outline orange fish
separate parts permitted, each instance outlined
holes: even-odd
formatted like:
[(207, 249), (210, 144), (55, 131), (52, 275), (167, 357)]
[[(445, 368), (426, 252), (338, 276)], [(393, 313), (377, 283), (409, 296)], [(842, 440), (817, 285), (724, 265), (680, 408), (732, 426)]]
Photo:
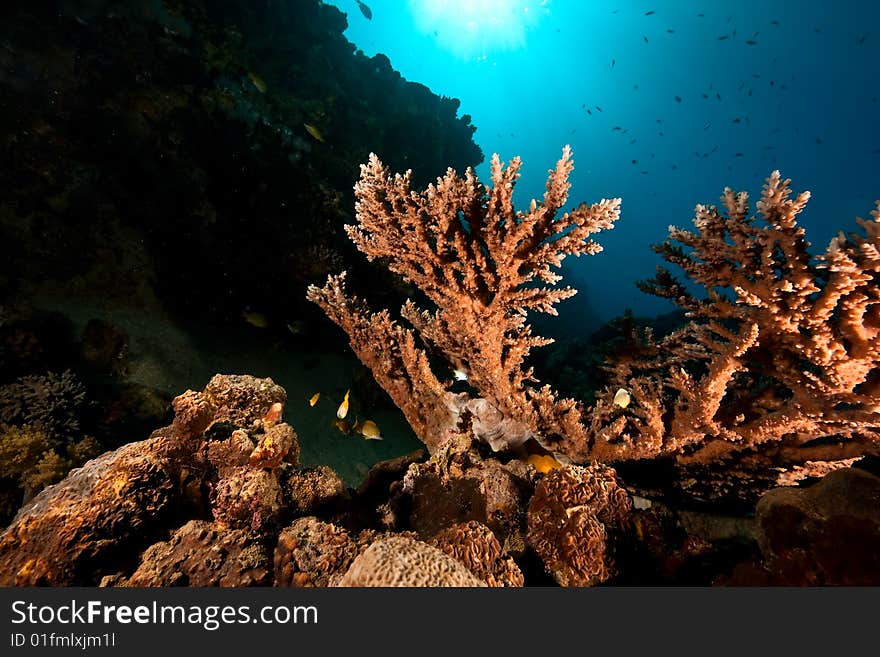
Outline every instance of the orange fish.
[(545, 474), (563, 466), (556, 459), (549, 455), (542, 455), (532, 454), (526, 459), (526, 463), (532, 464), (539, 473)]
[(283, 411), (283, 404), (277, 402), (272, 404), (272, 405), (266, 414), (263, 419), (263, 427), (268, 429), (276, 424), (280, 421)]

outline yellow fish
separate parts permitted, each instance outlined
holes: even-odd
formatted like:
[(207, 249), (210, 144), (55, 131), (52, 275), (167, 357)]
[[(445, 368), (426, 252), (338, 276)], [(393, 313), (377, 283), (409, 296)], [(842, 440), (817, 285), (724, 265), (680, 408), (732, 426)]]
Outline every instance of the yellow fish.
[(339, 406), (336, 414), (338, 419), (344, 419), (348, 413), (349, 407), (349, 391), (347, 391), (342, 402)]
[(339, 419), (334, 422), (334, 424), (339, 431), (347, 435), (351, 433), (352, 428), (349, 422), (345, 420)]
[(631, 400), (631, 394), (625, 388), (621, 388), (616, 391), (613, 400), (613, 404), (621, 408), (626, 408), (629, 404)]
[(375, 422), (371, 420), (367, 420), (362, 423), (359, 423), (358, 429), (365, 440), (383, 440), (379, 429)]
[(248, 72), (248, 76), (254, 87), (258, 89), (262, 93), (266, 93), (267, 89), (267, 86), (264, 80), (252, 72)]
[(263, 314), (255, 312), (243, 311), (242, 316), (246, 322), (258, 328), (267, 328), (269, 324), (268, 318)]
[(324, 138), (322, 134), (318, 128), (311, 124), (303, 123), (306, 130), (313, 138), (322, 143), (324, 143)]
[(309, 400), (309, 405), (313, 408), (318, 401), (320, 397), (320, 392), (319, 392), (313, 395)]
[(526, 463), (532, 464), (539, 473), (545, 474), (563, 466), (556, 459), (549, 455), (542, 455), (532, 454), (526, 459)]

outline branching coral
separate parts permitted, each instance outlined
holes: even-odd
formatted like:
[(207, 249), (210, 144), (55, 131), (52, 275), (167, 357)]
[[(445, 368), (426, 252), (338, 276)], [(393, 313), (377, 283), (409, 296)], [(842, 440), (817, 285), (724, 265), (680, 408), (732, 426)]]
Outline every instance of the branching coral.
[[(655, 249), (708, 291), (706, 298), (696, 298), (668, 271), (661, 268), (655, 278), (641, 285), (646, 291), (667, 298), (686, 310), (691, 322), (656, 345), (649, 340), (645, 353), (617, 362), (609, 395), (616, 385), (629, 385), (636, 401), (633, 410), (602, 426), (606, 432), (652, 445), (657, 454), (676, 454), (681, 463), (712, 463), (735, 455), (762, 452), (769, 455), (764, 465), (801, 470), (802, 475), (827, 470), (829, 463), (848, 464), (848, 458), (880, 449), (880, 203), (871, 220), (857, 219), (865, 234), (837, 235), (822, 255), (812, 260), (797, 217), (810, 197), (806, 192), (793, 198), (789, 183), (776, 171), (770, 176), (757, 205), (762, 221), (748, 215), (748, 195), (724, 189), (724, 213), (713, 206), (696, 206), (696, 233), (672, 227), (669, 239)], [(606, 400), (604, 418), (595, 420), (599, 427), (612, 413)]]
[[(491, 163), (492, 186), (483, 186), (470, 168), (462, 178), (451, 169), (421, 194), (410, 189), (410, 173), (391, 176), (374, 154), (361, 170), (361, 178), (355, 188), (358, 225), (345, 226), (349, 236), (370, 260), (382, 259), (390, 269), (418, 287), (436, 307), (434, 311), (421, 310), (410, 299), (401, 311), (416, 331), (394, 322), (387, 311), (372, 314), (362, 302), (345, 295), (343, 275), (331, 277), (323, 288), (311, 286), (307, 295), (348, 333), (354, 350), (405, 414), (418, 435), (433, 449), (466, 412), (474, 433), (497, 449), (547, 434), (546, 409), (563, 412), (573, 401), (556, 402), (548, 387), (536, 388), (532, 371), (523, 364), (531, 349), (551, 341), (533, 334), (525, 319), (528, 311), (556, 314), (555, 304), (576, 294), (574, 289), (550, 287), (562, 278), (555, 271), (567, 255), (595, 254), (602, 248), (588, 237), (600, 230), (611, 228), (619, 215), (619, 199), (606, 200), (559, 215), (567, 200), (572, 162), (568, 146), (549, 177), (542, 202), (532, 201), (527, 214), (513, 210), (512, 195), (522, 162), (517, 157), (505, 168), (496, 154)], [(480, 392), (479, 399), (449, 392), (451, 380), (441, 381), (431, 369), (427, 353), (417, 337), (430, 349), (443, 355), (451, 369), (465, 373), (471, 386)]]
[[(492, 185), (483, 186), (469, 169), (462, 178), (451, 170), (422, 193), (411, 190), (409, 174), (391, 176), (374, 155), (362, 169), (356, 192), (357, 224), (345, 229), (359, 249), (417, 286), (436, 307), (427, 312), (408, 300), (401, 312), (413, 329), (395, 322), (387, 311), (372, 314), (363, 302), (345, 295), (343, 274), (331, 277), (323, 288), (311, 286), (307, 295), (349, 334), (353, 349), (404, 413), (417, 434), (434, 451), (451, 432), (467, 431), (499, 451), (533, 439), (563, 461), (590, 463), (673, 457), (682, 465), (728, 463), (736, 456), (738, 472), (776, 467), (779, 473), (823, 471), (880, 447), (880, 203), (871, 220), (857, 220), (865, 234), (838, 235), (819, 259), (812, 259), (797, 217), (810, 196), (806, 192), (792, 199), (788, 181), (773, 172), (757, 206), (763, 222), (748, 216), (748, 195), (725, 190), (723, 215), (715, 206), (696, 206), (696, 233), (673, 228), (668, 241), (656, 249), (709, 293), (701, 300), (664, 269), (642, 289), (669, 299), (686, 310), (692, 322), (658, 343), (647, 333), (640, 347), (611, 365), (610, 385), (589, 410), (572, 399), (557, 399), (549, 386), (539, 387), (525, 361), (531, 349), (550, 342), (533, 334), (525, 319), (529, 310), (555, 314), (555, 304), (575, 294), (573, 289), (550, 287), (561, 279), (555, 271), (565, 256), (600, 251), (589, 235), (612, 226), (618, 217), (619, 200), (604, 200), (558, 216), (567, 199), (572, 161), (568, 147), (549, 178), (542, 203), (532, 201), (527, 214), (513, 210), (512, 194), (521, 163), (515, 158), (506, 169), (496, 155), (491, 162)], [(451, 393), (451, 384), (433, 371), (428, 353), (444, 357), (450, 370), (465, 374), (476, 395)], [(621, 387), (627, 403), (614, 402)]]
[(42, 376), (25, 376), (12, 383), (0, 387), (0, 422), (18, 425), (30, 425), (43, 431), (53, 439), (64, 440), (78, 433), (79, 429), (79, 417), (86, 400), (85, 388), (78, 378), (70, 370), (60, 373), (50, 372)]

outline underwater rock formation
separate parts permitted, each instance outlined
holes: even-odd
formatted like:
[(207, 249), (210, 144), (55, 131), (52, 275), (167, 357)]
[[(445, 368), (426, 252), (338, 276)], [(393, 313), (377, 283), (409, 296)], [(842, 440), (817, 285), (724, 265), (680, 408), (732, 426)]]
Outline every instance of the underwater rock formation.
[[(857, 220), (865, 234), (838, 235), (817, 264), (812, 262), (797, 217), (809, 197), (805, 193), (791, 201), (789, 184), (774, 171), (758, 204), (765, 226), (748, 217), (748, 195), (725, 190), (726, 216), (713, 207), (697, 206), (697, 234), (673, 228), (671, 240), (657, 250), (707, 290), (708, 298), (699, 301), (665, 269), (643, 287), (682, 306), (691, 321), (656, 344), (648, 330), (639, 349), (609, 364), (610, 382), (592, 407), (557, 397), (548, 384), (540, 388), (525, 360), (532, 348), (549, 342), (533, 335), (525, 317), (529, 310), (555, 314), (554, 304), (574, 294), (574, 289), (539, 286), (558, 282), (557, 269), (566, 255), (599, 252), (589, 234), (612, 227), (618, 216), (619, 200), (604, 201), (556, 217), (567, 198), (571, 156), (568, 147), (550, 176), (542, 203), (533, 200), (527, 213), (514, 211), (511, 198), (521, 162), (515, 158), (505, 170), (496, 154), (492, 161), (492, 185), (482, 185), (470, 169), (461, 177), (451, 169), (423, 192), (412, 191), (410, 174), (392, 176), (372, 154), (356, 186), (357, 224), (345, 228), (357, 248), (418, 287), (435, 306), (423, 311), (408, 300), (400, 312), (413, 328), (396, 323), (386, 309), (373, 314), (362, 301), (345, 293), (344, 273), (330, 277), (323, 287), (310, 286), (307, 296), (348, 333), (352, 348), (406, 416), (414, 431), (433, 452), (448, 434), (463, 431), (500, 451), (519, 451), (532, 440), (561, 461), (578, 463), (671, 459), (684, 471), (679, 477), (707, 482), (700, 494), (752, 496), (774, 485), (768, 467), (778, 479), (819, 475), (880, 448), (880, 204), (870, 220)], [(452, 392), (456, 380), (466, 379), (469, 392)], [(445, 358), (439, 369), (429, 361), (428, 352)], [(685, 474), (691, 465), (710, 477)]]
[(270, 582), (271, 568), (270, 558), (265, 546), (252, 534), (243, 530), (230, 528), (225, 525), (198, 520), (192, 520), (175, 532), (169, 541), (153, 544), (143, 553), (140, 564), (131, 577), (113, 582), (115, 586), (161, 587), (174, 586), (206, 587), (211, 586), (234, 587), (266, 585)]
[[(255, 537), (271, 532), (280, 521), (285, 506), (279, 481), (285, 469), (296, 467), (285, 461), (273, 470), (225, 463), (230, 450), (211, 450), (212, 443), (231, 442), (233, 434), (252, 451), (265, 435), (263, 419), (272, 405), (284, 402), (287, 393), (269, 379), (216, 375), (202, 393), (190, 391), (175, 399), (176, 418), (172, 425), (156, 431), (148, 440), (128, 444), (86, 463), (61, 482), (44, 490), (20, 510), (11, 524), (0, 536), (0, 585), (95, 585), (105, 576), (117, 575), (128, 567), (140, 551), (169, 535), (187, 521), (213, 515), (229, 529), (238, 529)], [(186, 531), (165, 547), (158, 547), (148, 556), (159, 560), (176, 551), (195, 550), (199, 540)], [(289, 456), (298, 459), (298, 449), (290, 445)], [(154, 564), (146, 572), (162, 568)]]
[(420, 541), (402, 536), (393, 536), (377, 540), (356, 558), (339, 582), (339, 587), (486, 587), (486, 583), (476, 577), (462, 564), (438, 549)]
[(428, 540), (440, 532), (455, 525), (473, 520), (487, 526), (496, 536), (506, 552), (516, 556), (525, 551), (525, 510), (534, 486), (535, 470), (516, 460), (506, 464), (492, 458), (483, 459), (473, 448), (471, 437), (458, 435), (447, 439), (427, 462), (411, 465), (390, 503), (399, 524), (414, 529), (422, 539)]
[[(104, 454), (70, 473), (63, 481), (44, 490), (21, 509), (11, 525), (0, 536), (0, 585), (211, 586), (328, 586), (338, 584), (355, 559), (378, 540), (391, 537), (375, 508), (390, 505), (406, 466), (415, 467), (418, 453), (387, 462), (368, 478), (358, 492), (347, 489), (337, 474), (325, 466), (301, 470), (296, 432), (280, 418), (278, 407), (286, 401), (286, 392), (271, 380), (242, 375), (215, 375), (202, 392), (188, 391), (174, 399), (175, 416), (172, 424), (154, 432), (150, 438)], [(450, 569), (459, 584), (486, 585), (468, 572), (468, 567), (492, 584), (521, 585), (522, 574), (487, 526), (475, 523), (442, 532), (433, 542), (462, 561)], [(441, 555), (441, 570), (447, 569), (451, 557), (421, 542), (419, 551)], [(375, 572), (371, 577), (418, 578), (418, 574), (405, 575), (397, 563), (392, 575)], [(414, 540), (417, 534), (399, 525), (392, 536)], [(478, 471), (476, 454), (467, 468)], [(420, 555), (409, 566), (424, 563)]]
[(880, 580), (880, 478), (862, 470), (846, 468), (828, 474), (816, 485), (803, 489), (789, 487), (774, 489), (762, 497), (756, 508), (758, 540), (764, 559), (764, 566), (772, 575), (774, 583), (792, 585), (877, 585)]
[[(261, 310), (284, 332), (287, 318), (300, 318), (312, 308), (301, 299), (306, 283), (339, 269), (350, 246), (338, 233), (351, 205), (351, 173), (372, 149), (380, 149), (397, 166), (412, 167), (423, 182), (451, 163), (463, 167), (482, 161), (468, 116), (459, 116), (459, 101), (434, 94), (426, 86), (403, 79), (383, 54), (368, 58), (343, 36), (348, 22), (341, 10), (317, 0), (259, 3), (234, 0), (62, 0), (52, 3), (5, 3), (0, 10), (4, 31), (0, 54), (0, 158), (0, 243), (16, 245), (0, 263), (0, 299), (29, 301), (39, 295), (97, 300), (109, 307), (129, 306), (240, 325), (245, 305)], [(211, 299), (196, 310), (193, 298)]]

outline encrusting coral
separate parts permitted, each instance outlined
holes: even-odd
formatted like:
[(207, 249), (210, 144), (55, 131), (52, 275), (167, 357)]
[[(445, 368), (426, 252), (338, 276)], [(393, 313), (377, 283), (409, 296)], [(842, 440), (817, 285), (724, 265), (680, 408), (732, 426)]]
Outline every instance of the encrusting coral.
[[(709, 292), (700, 301), (665, 269), (642, 288), (671, 300), (686, 310), (692, 321), (659, 343), (646, 333), (642, 348), (611, 365), (610, 384), (590, 409), (571, 399), (558, 399), (547, 384), (541, 388), (524, 362), (531, 349), (550, 341), (533, 335), (525, 317), (530, 310), (555, 314), (554, 304), (575, 294), (573, 289), (539, 286), (558, 282), (557, 269), (566, 255), (594, 254), (602, 249), (588, 237), (618, 219), (619, 200), (606, 200), (557, 216), (566, 201), (572, 162), (568, 146), (549, 178), (543, 202), (532, 201), (528, 213), (515, 211), (510, 198), (521, 166), (517, 158), (505, 169), (496, 154), (491, 163), (492, 186), (482, 186), (470, 169), (461, 177), (451, 170), (422, 193), (410, 189), (410, 175), (390, 175), (374, 154), (363, 168), (356, 189), (357, 224), (345, 229), (359, 249), (417, 286), (436, 307), (433, 311), (421, 310), (409, 299), (400, 312), (413, 328), (403, 327), (385, 310), (373, 314), (361, 300), (345, 295), (344, 273), (330, 277), (323, 288), (311, 286), (307, 295), (347, 332), (353, 349), (405, 415), (416, 433), (433, 452), (452, 433), (465, 431), (497, 450), (515, 449), (531, 438), (564, 463), (614, 462), (671, 457), (682, 467), (706, 464), (731, 473), (731, 457), (744, 476), (773, 467), (779, 476), (806, 476), (850, 464), (854, 458), (880, 449), (880, 205), (870, 220), (858, 220), (866, 235), (838, 235), (815, 263), (796, 219), (810, 195), (791, 198), (788, 184), (774, 171), (758, 204), (765, 226), (748, 217), (748, 195), (724, 191), (725, 215), (712, 206), (697, 206), (696, 233), (675, 229), (658, 251)], [(444, 357), (450, 377), (437, 377), (428, 355)], [(475, 394), (451, 392), (454, 377), (465, 378)]]

